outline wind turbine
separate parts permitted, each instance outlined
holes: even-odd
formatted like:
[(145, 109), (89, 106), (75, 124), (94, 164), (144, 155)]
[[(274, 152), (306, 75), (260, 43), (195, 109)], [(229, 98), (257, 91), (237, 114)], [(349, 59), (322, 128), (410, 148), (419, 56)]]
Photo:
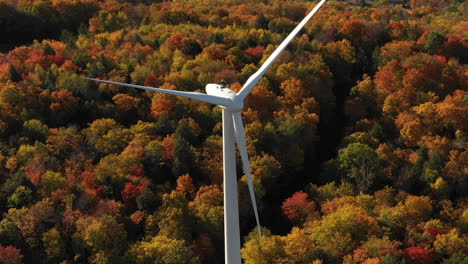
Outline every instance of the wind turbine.
[(327, 0), (321, 0), (314, 8), (294, 29), (263, 64), (257, 72), (250, 76), (239, 92), (237, 94), (224, 85), (216, 84), (207, 84), (205, 88), (206, 93), (177, 91), (123, 83), (90, 78), (84, 78), (84, 79), (136, 88), (158, 92), (195, 99), (201, 101), (217, 105), (222, 108), (223, 153), (224, 222), (225, 248), (225, 264), (241, 264), (238, 200), (236, 169), (235, 152), (235, 141), (237, 144), (247, 181), (256, 221), (259, 234), (261, 237), (261, 231), (249, 161), (247, 152), (245, 134), (241, 113), (243, 107), (243, 103), (246, 97), (286, 47), (323, 4)]

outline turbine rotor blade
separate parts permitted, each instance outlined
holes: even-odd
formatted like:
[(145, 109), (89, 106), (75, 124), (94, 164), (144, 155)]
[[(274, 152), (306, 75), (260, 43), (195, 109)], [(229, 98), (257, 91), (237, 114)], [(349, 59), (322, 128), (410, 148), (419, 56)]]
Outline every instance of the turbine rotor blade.
[(250, 165), (248, 157), (246, 144), (245, 133), (241, 116), (240, 112), (235, 112), (232, 114), (234, 126), (234, 132), (237, 144), (242, 161), (244, 171), (247, 178), (248, 187), (254, 212), (258, 230), (260, 237), (261, 235), (261, 228), (258, 213), (255, 195), (252, 176), (251, 173)]
[(156, 88), (138, 85), (123, 83), (105, 80), (96, 79), (84, 77), (80, 77), (84, 79), (111, 84), (112, 84), (125, 86), (135, 88), (158, 92), (194, 99), (205, 102), (226, 107), (231, 106), (233, 102), (229, 99), (223, 97), (219, 97), (203, 93), (195, 92), (191, 92), (171, 90)]
[(258, 71), (251, 75), (239, 92), (237, 94), (243, 101), (246, 96), (250, 93), (253, 88), (263, 76), (265, 73), (272, 65), (286, 47), (311, 18), (313, 17), (318, 10), (323, 4), (327, 0), (321, 0), (314, 8), (295, 28), (283, 41), (277, 48), (263, 64)]

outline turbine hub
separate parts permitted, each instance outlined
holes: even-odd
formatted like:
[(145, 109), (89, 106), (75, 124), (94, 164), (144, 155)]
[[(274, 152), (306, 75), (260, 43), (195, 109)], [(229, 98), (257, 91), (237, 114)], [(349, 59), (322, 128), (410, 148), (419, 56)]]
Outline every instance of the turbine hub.
[(226, 106), (219, 105), (220, 107), (225, 109), (229, 111), (236, 112), (242, 110), (243, 106), (243, 101), (237, 96), (236, 92), (232, 91), (229, 87), (229, 86), (223, 83), (224, 84), (207, 84), (205, 88), (207, 94), (211, 95), (228, 99), (232, 101), (232, 105)]

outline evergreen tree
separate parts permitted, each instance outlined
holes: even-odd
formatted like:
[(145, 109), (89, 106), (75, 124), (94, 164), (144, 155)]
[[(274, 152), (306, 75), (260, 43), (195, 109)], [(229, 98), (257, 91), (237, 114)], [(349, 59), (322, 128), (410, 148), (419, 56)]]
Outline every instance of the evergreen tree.
[(10, 80), (14, 82), (18, 82), (22, 80), (22, 76), (21, 75), (16, 69), (13, 65), (10, 65), (10, 70), (9, 68), (10, 76)]
[(196, 156), (191, 146), (188, 141), (181, 137), (176, 135), (176, 141), (174, 145), (173, 151), (174, 161), (172, 169), (173, 176), (179, 176), (189, 172), (195, 167), (196, 163)]
[(262, 29), (268, 29), (269, 20), (262, 14), (258, 15), (255, 21), (255, 25), (254, 23), (255, 28)]
[(153, 210), (157, 207), (158, 203), (157, 199), (155, 195), (151, 190), (151, 189), (147, 187), (144, 190), (136, 199), (138, 210), (147, 211), (151, 212)]

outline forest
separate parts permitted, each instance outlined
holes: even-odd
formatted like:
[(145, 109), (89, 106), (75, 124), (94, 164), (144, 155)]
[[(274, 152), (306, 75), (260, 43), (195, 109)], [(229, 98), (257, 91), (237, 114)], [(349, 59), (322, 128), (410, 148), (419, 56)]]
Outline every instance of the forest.
[[(204, 91), (205, 85), (223, 80), (236, 92), (318, 1), (294, 0), (183, 0), (163, 1), (136, 0), (0, 0), (0, 213), (0, 264), (76, 264), (215, 264), (224, 263), (221, 108), (190, 99), (85, 80), (81, 76), (184, 91)], [(248, 147), (263, 234), (259, 237), (240, 160), (237, 156), (242, 257), (245, 264), (468, 264), (468, 6), (463, 0), (406, 0), (346, 1), (329, 0), (303, 29), (248, 96), (243, 111)]]

